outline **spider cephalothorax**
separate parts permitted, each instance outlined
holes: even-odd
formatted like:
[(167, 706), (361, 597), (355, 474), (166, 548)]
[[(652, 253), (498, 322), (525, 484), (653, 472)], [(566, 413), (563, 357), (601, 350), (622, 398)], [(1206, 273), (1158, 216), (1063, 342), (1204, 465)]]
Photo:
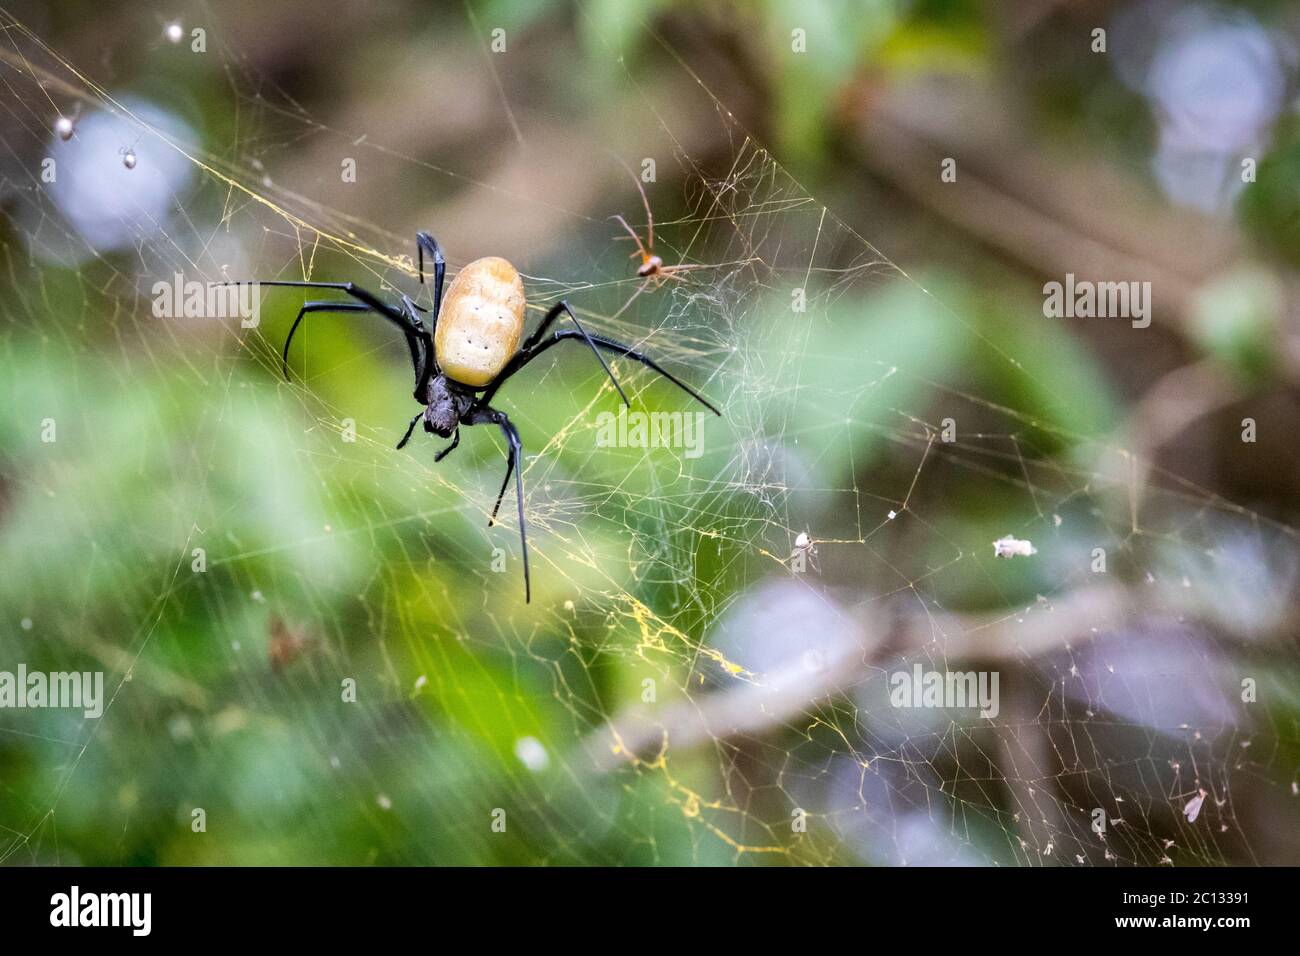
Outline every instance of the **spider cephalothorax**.
[[(560, 301), (550, 308), (535, 331), (521, 343), (526, 299), (518, 271), (504, 259), (489, 256), (469, 263), (456, 275), (444, 298), (445, 259), (433, 236), (422, 232), (416, 234), (420, 282), (424, 282), (424, 255), (429, 254), (433, 261), (434, 285), (431, 311), (420, 307), (408, 296), (400, 295), (400, 305), (387, 302), (350, 282), (268, 281), (260, 285), (341, 290), (357, 301), (328, 300), (307, 302), (301, 308), (286, 339), (282, 356), (286, 378), (289, 344), (304, 316), (311, 312), (376, 313), (402, 330), (413, 364), (415, 378), (414, 399), (424, 407), (411, 420), (397, 448), (403, 448), (421, 420), (426, 431), (452, 441), (433, 458), (437, 463), (459, 445), (461, 425), (496, 424), (508, 444), (507, 470), (489, 524), (494, 522), (512, 473), (515, 479), (526, 601), (531, 594), (523, 502), (522, 445), (517, 431), (506, 415), (490, 405), (492, 398), (508, 379), (549, 348), (569, 339), (586, 343), (601, 364), (625, 404), (628, 399), (601, 354), (601, 349), (634, 360), (654, 370), (720, 416), (720, 411), (690, 387), (641, 352), (613, 340), (586, 332), (566, 302)], [(561, 315), (567, 315), (576, 327), (545, 334)], [(427, 327), (420, 315), (429, 315)]]
[(425, 431), (449, 439), (456, 430), (462, 418), (468, 413), (474, 402), (474, 393), (448, 380), (444, 375), (439, 375), (430, 380), (427, 395), (427, 406), (423, 413)]

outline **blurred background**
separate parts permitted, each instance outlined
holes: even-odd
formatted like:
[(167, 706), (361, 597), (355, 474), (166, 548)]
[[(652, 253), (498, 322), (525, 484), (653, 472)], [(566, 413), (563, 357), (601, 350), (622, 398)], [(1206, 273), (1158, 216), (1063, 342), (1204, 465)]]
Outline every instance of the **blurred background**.
[[(0, 63), (0, 669), (103, 671), (110, 704), (99, 720), (61, 710), (0, 710), (0, 860), (8, 864), (830, 864), (1079, 865), (1300, 864), (1300, 658), (1297, 649), (1300, 141), (1296, 6), (1278, 2), (591, 2), (98, 4), (64, 0), (6, 5)], [(505, 255), (524, 273), (532, 322), (563, 297), (593, 330), (639, 345), (724, 408), (703, 422), (702, 450), (600, 446), (597, 417), (619, 404), (591, 355), (554, 349), (499, 393), (523, 437), (534, 598), (524, 604), (516, 521), (486, 522), (505, 464), (498, 434), (468, 429), (456, 454), (435, 466), (428, 435), (393, 449), (414, 412), (404, 342), (377, 316), (310, 315), (281, 378), (278, 353), (301, 302), (326, 295), (263, 289), (258, 321), (155, 313), (155, 283), (254, 278), (344, 280), (430, 305), (412, 262), (416, 229), (438, 236), (452, 273), (480, 255)], [(891, 707), (889, 677), (914, 667), (998, 673), (1000, 713)], [(1044, 316), (1045, 283), (1150, 281), (1153, 322)], [(614, 363), (636, 410), (696, 412), (684, 395), (627, 361)], [(618, 214), (648, 240), (675, 275), (645, 284)], [(997, 560), (991, 543), (1010, 534), (1037, 553)]]

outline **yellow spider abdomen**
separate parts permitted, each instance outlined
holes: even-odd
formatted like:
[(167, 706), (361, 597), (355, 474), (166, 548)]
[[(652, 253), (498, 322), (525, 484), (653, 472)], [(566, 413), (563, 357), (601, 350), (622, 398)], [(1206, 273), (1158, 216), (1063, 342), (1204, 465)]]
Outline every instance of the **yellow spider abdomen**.
[(518, 349), (523, 330), (525, 306), (524, 286), (518, 272), (505, 258), (485, 257), (473, 261), (460, 270), (447, 289), (443, 298), (435, 334), (436, 358), (442, 373), (450, 379), (468, 386), (479, 387), (489, 384), (501, 371)]

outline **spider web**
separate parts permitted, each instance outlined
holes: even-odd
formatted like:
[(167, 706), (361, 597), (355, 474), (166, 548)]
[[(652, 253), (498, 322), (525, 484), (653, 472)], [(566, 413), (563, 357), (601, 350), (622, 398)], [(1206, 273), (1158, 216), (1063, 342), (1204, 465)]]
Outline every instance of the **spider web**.
[[(432, 54), (493, 95), (474, 107), (499, 112), (498, 166), (431, 162), (392, 126), (381, 137), (304, 106), (246, 63), (238, 25), (204, 11), (211, 60), (230, 113), (200, 117), (103, 84), (10, 15), (3, 14), (4, 365), (0, 668), (103, 670), (109, 701), (99, 720), (60, 710), (0, 712), (0, 859), (10, 863), (907, 863), (1005, 865), (1296, 863), (1297, 845), (1269, 821), (1296, 818), (1296, 531), (1140, 462), (1105, 415), (1085, 429), (1070, 412), (1082, 383), (1057, 377), (1060, 344), (1029, 302), (990, 324), (949, 307), (800, 186), (749, 136), (667, 41), (650, 33), (655, 57), (636, 59), (598, 28), (590, 51), (622, 98), (618, 149), (565, 149), (567, 116), (521, 100), (523, 61), (490, 54), (471, 8)], [(477, 255), (504, 254), (524, 271), (531, 323), (563, 297), (591, 330), (640, 346), (724, 408), (701, 423), (702, 447), (602, 447), (599, 418), (619, 403), (590, 354), (554, 350), (504, 387), (497, 400), (521, 431), (534, 600), (524, 605), (514, 513), (487, 526), (505, 449), (492, 429), (468, 429), (457, 452), (435, 467), (428, 435), (394, 451), (412, 408), (401, 336), (376, 317), (310, 316), (295, 341), (292, 383), (279, 379), (279, 346), (302, 300), (330, 296), (262, 289), (260, 322), (153, 316), (151, 287), (172, 277), (346, 280), (429, 306), (411, 259), (415, 227), (437, 234), (453, 274)], [(923, 670), (997, 673), (1000, 712), (892, 706), (891, 675)], [(627, 302), (640, 283), (613, 215), (647, 226), (626, 169), (654, 157), (655, 252), (687, 270)], [(698, 412), (681, 392), (635, 365), (612, 361), (635, 411)], [(390, 229), (369, 210), (393, 191), (447, 215)], [(187, 50), (158, 41), (139, 53), (164, 73), (192, 69)], [(997, 561), (990, 542), (1006, 534), (1034, 542), (1036, 554)], [(97, 219), (77, 177), (120, 195)], [(77, 136), (58, 142), (51, 121), (77, 111)], [(814, 565), (796, 571), (799, 534), (816, 542)], [(60, 181), (40, 180), (45, 155), (57, 158)], [(342, 158), (356, 159), (356, 183), (338, 180)]]

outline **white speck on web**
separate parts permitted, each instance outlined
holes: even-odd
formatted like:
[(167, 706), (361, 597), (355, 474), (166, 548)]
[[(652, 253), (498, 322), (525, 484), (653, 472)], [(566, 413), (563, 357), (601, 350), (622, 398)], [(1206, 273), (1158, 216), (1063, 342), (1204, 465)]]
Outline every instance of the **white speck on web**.
[(549, 754), (543, 744), (534, 737), (530, 736), (525, 736), (516, 741), (514, 749), (515, 755), (530, 771), (539, 772), (546, 770), (550, 763)]
[(1186, 817), (1189, 824), (1195, 823), (1198, 817), (1206, 796), (1205, 790), (1200, 790), (1196, 796), (1192, 797), (1184, 807), (1182, 812)]
[(995, 557), (1008, 559), (1015, 556), (1030, 556), (1038, 552), (1029, 540), (1023, 540), (1007, 535), (993, 542)]

